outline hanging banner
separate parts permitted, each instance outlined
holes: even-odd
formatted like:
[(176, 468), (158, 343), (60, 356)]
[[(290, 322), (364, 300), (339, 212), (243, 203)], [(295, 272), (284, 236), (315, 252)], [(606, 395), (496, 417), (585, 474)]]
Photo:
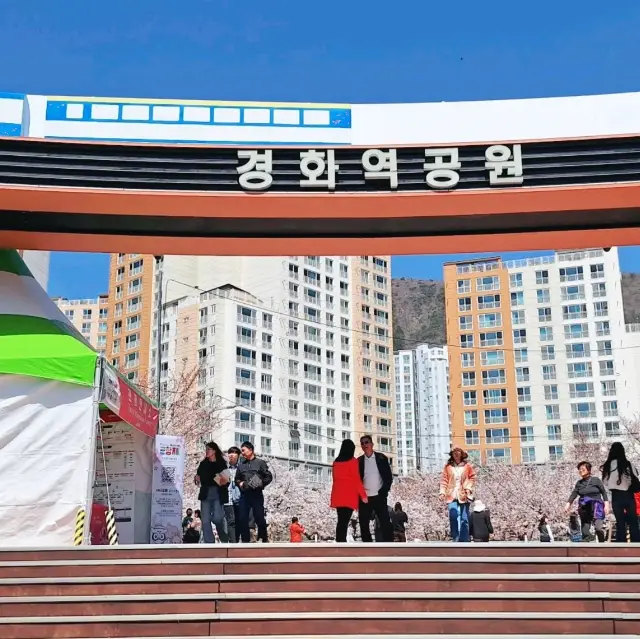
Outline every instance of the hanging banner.
[(150, 437), (154, 437), (157, 431), (158, 419), (158, 409), (146, 398), (119, 376), (115, 371), (105, 364), (103, 368), (102, 393), (101, 400), (107, 408), (114, 413), (114, 417), (102, 415), (103, 421), (124, 421)]
[(184, 437), (158, 435), (155, 439), (155, 448), (153, 472), (151, 507), (151, 520), (150, 543), (155, 544), (175, 544), (182, 543), (182, 521), (183, 487), (185, 467), (185, 452)]

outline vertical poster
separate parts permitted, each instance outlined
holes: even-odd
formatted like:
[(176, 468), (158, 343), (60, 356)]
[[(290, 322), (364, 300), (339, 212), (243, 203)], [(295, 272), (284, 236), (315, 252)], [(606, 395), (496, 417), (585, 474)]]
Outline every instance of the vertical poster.
[(151, 523), (150, 544), (174, 544), (182, 542), (182, 519), (183, 487), (185, 467), (185, 452), (184, 437), (157, 435), (155, 441), (155, 447), (153, 471), (151, 506)]
[(121, 421), (113, 423), (103, 423), (99, 435), (99, 439), (96, 452), (96, 476), (94, 488), (94, 502), (108, 507), (109, 499), (114, 513), (120, 545), (134, 544), (135, 500), (135, 484), (136, 474), (134, 429), (128, 424)]

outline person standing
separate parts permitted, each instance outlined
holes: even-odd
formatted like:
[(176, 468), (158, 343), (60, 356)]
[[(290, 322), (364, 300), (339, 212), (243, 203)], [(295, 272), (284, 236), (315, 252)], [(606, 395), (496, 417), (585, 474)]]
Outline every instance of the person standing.
[(640, 490), (640, 482), (637, 469), (633, 467), (627, 458), (623, 444), (619, 442), (614, 442), (611, 447), (607, 459), (601, 468), (603, 484), (611, 493), (612, 508), (616, 522), (615, 542), (625, 542), (628, 527), (630, 542), (640, 542), (640, 529), (634, 494)]
[(195, 482), (200, 488), (198, 497), (201, 503), (202, 523), (202, 531), (204, 542), (210, 544), (215, 542), (212, 524), (216, 526), (220, 542), (228, 543), (228, 538), (223, 505), (228, 502), (228, 477), (227, 464), (219, 447), (215, 442), (208, 442), (206, 446), (205, 458), (199, 464), (195, 478)]
[(245, 441), (241, 446), (242, 458), (238, 464), (234, 483), (242, 490), (239, 504), (240, 526), (240, 536), (243, 543), (250, 543), (250, 529), (249, 525), (250, 513), (252, 513), (257, 527), (257, 539), (268, 544), (267, 524), (265, 515), (264, 496), (263, 490), (272, 482), (273, 477), (266, 462), (255, 455), (254, 446), (250, 441)]
[(581, 521), (583, 542), (589, 540), (591, 535), (591, 524), (594, 524), (597, 539), (601, 543), (605, 541), (604, 524), (605, 517), (609, 514), (609, 499), (603, 482), (599, 478), (592, 476), (592, 465), (587, 461), (581, 461), (577, 467), (580, 477), (576, 483), (565, 507), (565, 512), (569, 513), (576, 498), (579, 498), (578, 507), (578, 513)]
[(403, 511), (401, 503), (397, 501), (391, 514), (391, 518), (394, 542), (406, 543), (406, 526), (408, 523), (408, 515)]
[(342, 442), (339, 453), (332, 465), (332, 486), (330, 506), (337, 510), (336, 542), (346, 542), (349, 524), (353, 511), (357, 509), (361, 499), (365, 504), (368, 500), (359, 471), (358, 462), (355, 457), (355, 445), (353, 441), (345, 438)]
[(388, 509), (387, 500), (393, 481), (393, 476), (388, 458), (382, 453), (375, 451), (371, 435), (365, 435), (359, 440), (364, 454), (358, 458), (360, 476), (362, 480), (367, 497), (367, 501), (361, 500), (359, 506), (359, 518), (362, 540), (364, 542), (372, 542), (370, 523), (373, 515), (378, 516), (383, 542), (393, 542), (393, 532)]
[(299, 517), (293, 517), (292, 522), (289, 528), (290, 534), (290, 543), (303, 543), (303, 536), (306, 532), (304, 527), (299, 523)]
[(489, 542), (490, 538), (494, 531), (491, 521), (489, 510), (481, 500), (478, 499), (474, 501), (473, 510), (469, 517), (470, 529), (470, 535), (475, 543), (485, 543)]
[(456, 447), (451, 451), (449, 459), (445, 465), (441, 477), (439, 499), (447, 504), (450, 522), (451, 536), (454, 542), (469, 542), (469, 506), (474, 497), (476, 482), (476, 471), (468, 460), (468, 454), (462, 448)]
[(239, 518), (239, 507), (241, 492), (235, 481), (239, 458), (241, 453), (239, 448), (233, 446), (227, 451), (229, 476), (229, 496), (228, 503), (224, 504), (225, 517), (227, 524), (228, 535), (230, 543), (237, 543), (239, 540), (238, 530)]

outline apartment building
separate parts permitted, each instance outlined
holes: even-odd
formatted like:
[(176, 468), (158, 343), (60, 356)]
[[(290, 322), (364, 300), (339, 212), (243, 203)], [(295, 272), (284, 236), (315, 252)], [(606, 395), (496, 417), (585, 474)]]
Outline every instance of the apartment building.
[(101, 352), (105, 352), (107, 347), (108, 321), (108, 295), (106, 294), (94, 299), (82, 299), (70, 300), (66, 298), (52, 298), (56, 304), (74, 326), (94, 348)]
[(451, 444), (449, 389), (449, 365), (447, 348), (442, 346), (431, 346), (424, 344), (412, 349), (399, 351), (395, 356), (395, 381), (397, 444), (397, 466), (400, 474), (405, 475), (415, 470), (426, 472), (436, 472), (441, 469), (447, 459)]
[[(268, 443), (272, 453), (327, 467), (343, 438), (372, 434), (378, 449), (395, 458), (390, 259), (385, 256), (346, 257), (342, 256), (243, 257), (165, 256), (156, 262), (154, 256), (117, 254), (112, 256), (110, 276), (108, 358), (132, 379), (155, 377), (157, 366), (157, 306), (161, 283), (162, 305), (161, 374), (172, 375), (186, 360), (190, 365), (206, 367), (201, 397), (218, 397), (253, 402), (247, 415), (271, 417), (271, 431), (227, 428), (221, 441), (235, 441), (235, 433), (254, 434), (257, 446)], [(198, 311), (198, 343), (181, 333), (189, 323), (183, 316), (181, 331), (171, 323), (178, 313), (187, 313)], [(271, 375), (272, 393), (261, 393), (263, 380), (256, 376)], [(227, 328), (244, 314), (255, 318), (255, 328), (250, 320)], [(237, 381), (247, 377), (256, 382), (256, 391)], [(261, 324), (264, 313), (271, 316), (271, 329)], [(262, 361), (271, 361), (272, 373), (262, 369)], [(237, 422), (261, 423), (243, 416)], [(180, 345), (179, 367), (173, 362)], [(218, 343), (218, 335), (227, 335), (226, 341)], [(201, 350), (210, 347), (203, 362)], [(263, 411), (263, 404), (272, 406), (272, 411)], [(200, 338), (214, 341), (200, 344)], [(185, 343), (193, 350), (186, 354)], [(240, 356), (235, 349), (244, 349)]]
[(474, 460), (484, 464), (498, 459), (516, 464), (561, 460), (574, 437), (615, 437), (620, 431), (620, 418), (638, 412), (638, 391), (629, 384), (624, 359), (626, 338), (617, 248), (566, 252), (514, 262), (504, 262), (499, 258), (446, 264), (444, 268), (447, 332), (449, 350), (453, 443), (466, 447)]
[(107, 344), (106, 353), (107, 359), (131, 380), (137, 383), (145, 383), (148, 379), (150, 348), (154, 302), (155, 258), (149, 255), (117, 253), (111, 255), (109, 277)]

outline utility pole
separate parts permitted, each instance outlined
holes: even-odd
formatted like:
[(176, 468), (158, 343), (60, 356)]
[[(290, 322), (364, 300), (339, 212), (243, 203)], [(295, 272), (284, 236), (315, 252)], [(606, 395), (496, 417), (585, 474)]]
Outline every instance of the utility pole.
[(159, 415), (158, 426), (158, 432), (160, 428), (160, 416), (162, 412), (161, 407), (161, 365), (162, 359), (161, 355), (162, 337), (162, 318), (163, 302), (162, 287), (163, 281), (162, 260), (162, 256), (154, 255), (155, 262), (156, 276), (155, 280), (157, 289), (157, 306), (156, 310), (157, 314), (156, 328), (157, 332), (156, 349), (157, 349), (156, 358), (156, 399), (158, 406)]

